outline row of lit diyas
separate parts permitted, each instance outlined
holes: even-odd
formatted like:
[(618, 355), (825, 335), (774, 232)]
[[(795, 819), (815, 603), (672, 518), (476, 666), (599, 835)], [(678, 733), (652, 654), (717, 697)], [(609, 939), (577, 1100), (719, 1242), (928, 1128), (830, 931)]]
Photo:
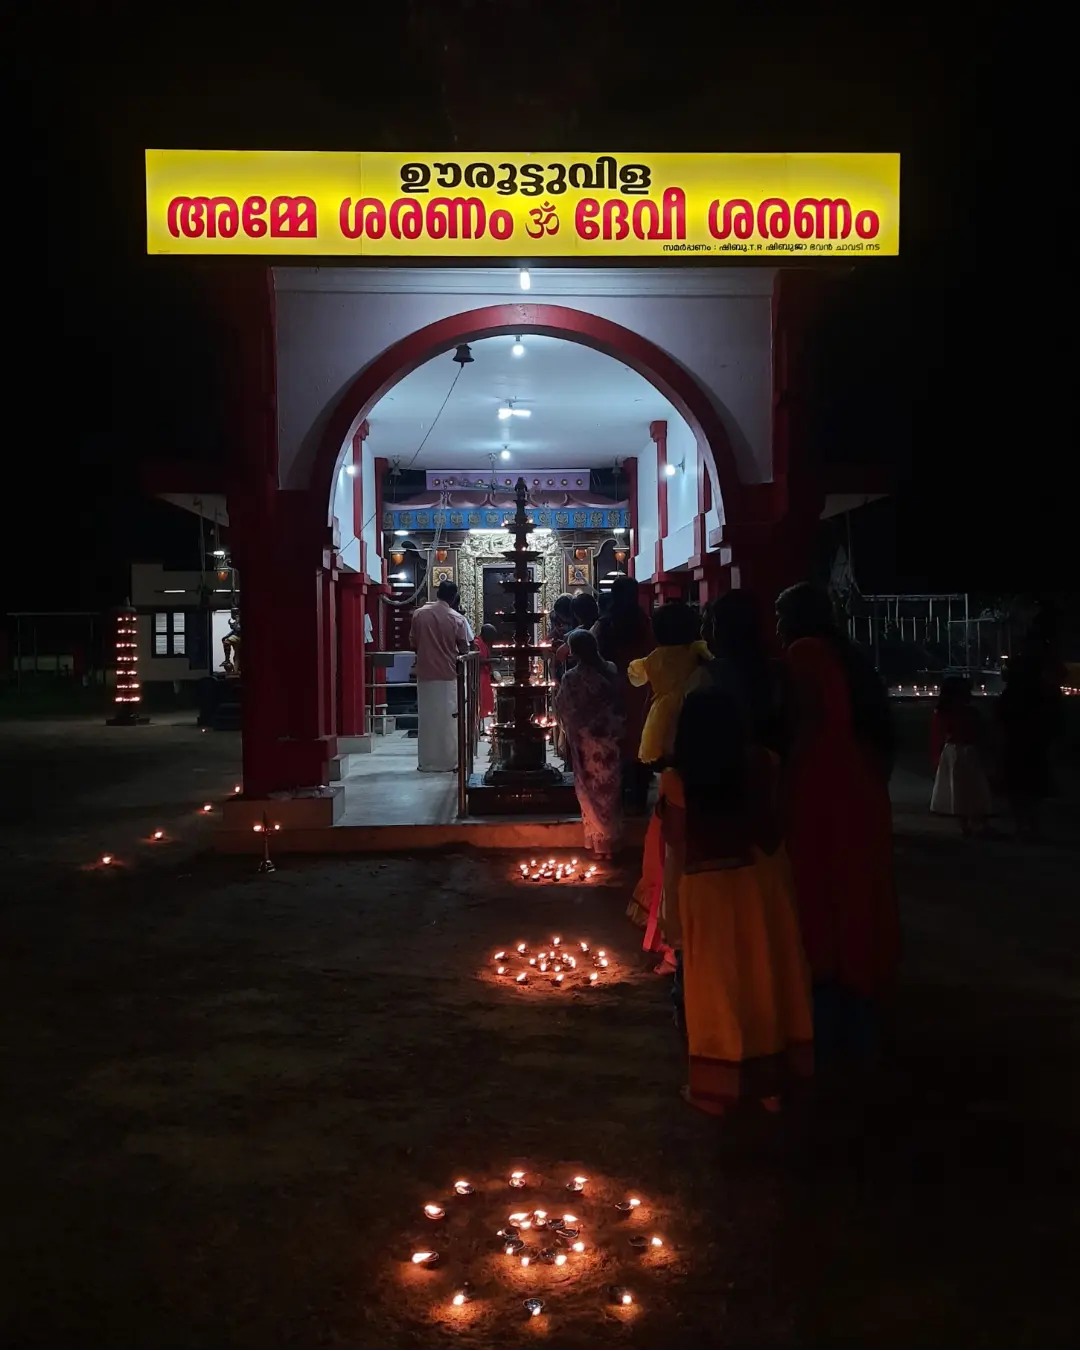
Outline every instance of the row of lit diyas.
[(554, 857), (545, 861), (534, 858), (527, 862), (522, 861), (518, 866), (522, 881), (563, 882), (575, 879), (586, 883), (592, 881), (598, 872), (597, 865), (591, 864), (584, 868), (580, 866), (577, 858), (573, 858), (567, 863), (558, 863)]
[[(538, 1207), (531, 1210), (517, 1210), (509, 1213), (506, 1223), (495, 1232), (495, 1239), (505, 1256), (515, 1261), (520, 1270), (535, 1268), (533, 1264), (561, 1269), (586, 1252), (588, 1244), (581, 1238), (582, 1222), (575, 1214), (568, 1212), (556, 1215)], [(628, 1241), (630, 1248), (640, 1254), (664, 1248), (664, 1239), (658, 1235), (633, 1234)], [(442, 1258), (437, 1250), (424, 1248), (411, 1253), (411, 1264), (417, 1267), (435, 1268)], [(624, 1285), (609, 1285), (608, 1292), (610, 1302), (623, 1308), (635, 1303), (632, 1291)], [(450, 1301), (455, 1308), (461, 1308), (474, 1298), (474, 1288), (465, 1281), (456, 1290)], [(642, 1201), (636, 1196), (628, 1196), (613, 1207), (623, 1218), (639, 1211)], [(434, 1201), (423, 1205), (423, 1214), (429, 1221), (438, 1222), (446, 1217), (446, 1208)], [(522, 1301), (530, 1318), (540, 1316), (545, 1310), (544, 1300), (535, 1295)], [(510, 1188), (520, 1190), (530, 1186), (527, 1173), (515, 1169), (506, 1181)], [(577, 1174), (565, 1184), (565, 1189), (576, 1194), (585, 1193), (588, 1178)], [(452, 1185), (458, 1197), (472, 1196), (477, 1189), (467, 1179), (459, 1179)], [(528, 1252), (528, 1241), (522, 1234), (538, 1237), (550, 1235), (551, 1244)]]
[[(156, 828), (146, 838), (145, 843), (160, 844), (170, 842), (170, 837), (164, 829)], [(280, 831), (281, 827), (279, 823), (270, 823), (265, 819), (261, 822), (254, 824), (252, 828), (255, 833), (271, 833)], [(121, 862), (115, 854), (107, 852), (102, 854), (98, 861), (101, 866), (108, 867), (116, 866)], [(197, 814), (201, 816), (210, 816), (215, 810), (213, 803), (204, 802), (197, 810)], [(239, 795), (242, 791), (242, 785), (234, 785), (233, 795)]]
[[(564, 988), (567, 976), (587, 976), (581, 984), (596, 985), (603, 970), (608, 969), (609, 961), (604, 948), (593, 953), (585, 940), (579, 941), (580, 957), (563, 946), (561, 936), (553, 936), (550, 949), (541, 949), (533, 956), (528, 956), (528, 946), (523, 942), (516, 945), (513, 954), (507, 950), (494, 952), (495, 974), (500, 977), (512, 976), (516, 985), (528, 985), (530, 975), (550, 975), (550, 983), (557, 988)], [(514, 961), (515, 955), (529, 964), (515, 974), (507, 963)], [(587, 972), (583, 969), (587, 960), (595, 969)]]

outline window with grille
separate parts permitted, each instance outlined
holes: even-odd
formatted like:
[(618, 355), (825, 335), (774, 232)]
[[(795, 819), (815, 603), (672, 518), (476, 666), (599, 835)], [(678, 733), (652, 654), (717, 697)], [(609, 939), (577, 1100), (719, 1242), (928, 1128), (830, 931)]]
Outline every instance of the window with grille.
[(154, 614), (153, 642), (153, 656), (179, 656), (186, 655), (186, 613), (182, 611), (158, 612)]

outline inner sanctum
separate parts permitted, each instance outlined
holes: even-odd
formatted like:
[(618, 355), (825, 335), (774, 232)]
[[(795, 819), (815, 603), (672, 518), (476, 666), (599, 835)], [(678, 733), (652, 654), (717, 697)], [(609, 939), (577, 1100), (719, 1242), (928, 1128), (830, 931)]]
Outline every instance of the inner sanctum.
[[(372, 409), (364, 429), (364, 448), (378, 469), (382, 505), (379, 543), (387, 580), (380, 607), (382, 650), (370, 648), (372, 706), (365, 746), (339, 765), (345, 790), (345, 818), (370, 819), (371, 812), (413, 816), (423, 800), (425, 815), (576, 812), (572, 779), (554, 734), (552, 616), (560, 597), (590, 595), (602, 608), (616, 577), (654, 571), (658, 521), (655, 506), (658, 473), (679, 510), (675, 480), (696, 457), (695, 437), (681, 415), (646, 379), (613, 357), (556, 337), (524, 333), (482, 338), (427, 361), (393, 387)], [(406, 775), (416, 764), (419, 709), (410, 634), (413, 616), (447, 582), (452, 582), (471, 633), (491, 638), (493, 711), (482, 727), (461, 728), (466, 758), (462, 801), (455, 784), (425, 782)], [(673, 579), (667, 594), (691, 597), (693, 581), (691, 571)], [(342, 513), (347, 519), (353, 464), (342, 468)], [(466, 720), (481, 712), (476, 691), (464, 700)], [(529, 679), (529, 715), (522, 714), (520, 686)], [(649, 505), (642, 512), (638, 481), (643, 479)], [(697, 510), (696, 471), (689, 486)], [(664, 469), (674, 450), (673, 473)], [(381, 803), (367, 800), (377, 789)]]

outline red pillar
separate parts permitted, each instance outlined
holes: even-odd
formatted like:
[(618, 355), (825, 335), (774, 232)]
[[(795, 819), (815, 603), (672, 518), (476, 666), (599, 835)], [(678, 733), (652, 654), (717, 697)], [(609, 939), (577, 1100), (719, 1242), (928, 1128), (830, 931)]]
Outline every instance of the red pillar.
[(339, 682), (340, 694), (337, 728), (341, 736), (359, 736), (365, 733), (366, 670), (364, 637), (367, 582), (358, 574), (339, 575), (337, 588), (338, 604)]
[(637, 457), (627, 457), (623, 462), (622, 468), (627, 477), (628, 488), (627, 499), (628, 508), (627, 559), (627, 571), (630, 576), (635, 576), (635, 559), (638, 547), (638, 470)]
[(338, 727), (338, 673), (337, 592), (338, 578), (333, 551), (329, 551), (320, 571), (320, 620), (323, 654), (323, 691), (325, 724), (328, 732), (336, 734)]
[(650, 424), (649, 433), (656, 446), (657, 508), (657, 537), (655, 547), (654, 578), (653, 586), (656, 602), (661, 603), (677, 594), (667, 582), (663, 562), (663, 545), (668, 532), (668, 481), (666, 473), (667, 459), (667, 420), (657, 420)]

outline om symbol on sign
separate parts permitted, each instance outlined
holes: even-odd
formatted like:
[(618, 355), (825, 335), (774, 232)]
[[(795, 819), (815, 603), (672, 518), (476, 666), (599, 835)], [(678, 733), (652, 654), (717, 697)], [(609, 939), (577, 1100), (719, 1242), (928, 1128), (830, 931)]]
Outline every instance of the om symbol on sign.
[(549, 202), (544, 202), (540, 207), (530, 210), (528, 214), (534, 224), (526, 226), (526, 234), (531, 238), (538, 239), (546, 235), (554, 235), (558, 233), (560, 223), (555, 207)]

